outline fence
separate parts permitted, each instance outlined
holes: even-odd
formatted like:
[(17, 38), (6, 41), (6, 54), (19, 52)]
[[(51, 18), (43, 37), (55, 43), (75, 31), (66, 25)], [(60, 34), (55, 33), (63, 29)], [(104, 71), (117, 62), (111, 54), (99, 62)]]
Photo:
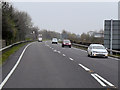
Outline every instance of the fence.
[(0, 49), (0, 51), (6, 50), (7, 49), (11, 47), (22, 43), (28, 42), (32, 41), (31, 40), (29, 41), (23, 41), (17, 42), (5, 47)]

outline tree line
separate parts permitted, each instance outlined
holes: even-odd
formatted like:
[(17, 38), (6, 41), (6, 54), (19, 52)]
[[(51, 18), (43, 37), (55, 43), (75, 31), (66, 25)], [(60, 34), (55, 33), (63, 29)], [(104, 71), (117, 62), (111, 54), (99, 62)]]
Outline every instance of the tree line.
[(55, 37), (62, 40), (64, 39), (68, 39), (72, 41), (70, 42), (81, 44), (87, 44), (88, 45), (92, 43), (98, 43), (103, 44), (104, 40), (104, 38), (102, 37), (95, 37), (95, 33), (103, 33), (104, 35), (104, 31), (102, 30), (97, 31), (99, 32), (93, 31), (92, 30), (92, 35), (90, 32), (84, 33), (81, 34), (81, 35), (69, 32), (66, 30), (62, 30), (62, 32), (61, 33), (53, 31), (46, 30), (42, 30), (38, 33), (41, 34), (42, 34), (42, 38), (48, 40), (50, 40)]
[(2, 2), (2, 39), (6, 41), (6, 45), (8, 45), (19, 41), (23, 41), (27, 39), (32, 39), (37, 37), (37, 35), (32, 35), (34, 34), (32, 33), (34, 30), (35, 34), (39, 33), (38, 32), (38, 27), (33, 26), (32, 20), (30, 16), (29, 16), (27, 12), (20, 11), (14, 8), (13, 5), (7, 2)]
[[(69, 32), (65, 30), (61, 30), (63, 31), (61, 33), (53, 31), (47, 30), (39, 30), (39, 28), (33, 25), (32, 19), (31, 18), (27, 12), (20, 11), (15, 8), (14, 7), (13, 5), (7, 2), (2, 2), (2, 8), (0, 10), (2, 9), (2, 39), (6, 41), (6, 45), (10, 45), (11, 44), (19, 41), (30, 40), (36, 40), (38, 38), (38, 34), (42, 34), (43, 41), (44, 40), (50, 40), (55, 37), (59, 39), (70, 39), (71, 41), (72, 42), (84, 44), (85, 43), (99, 43), (103, 44), (103, 37), (98, 38), (93, 36), (93, 33), (91, 36), (89, 32), (85, 33), (82, 33), (81, 35)], [(103, 30), (101, 30), (98, 32), (103, 32)]]

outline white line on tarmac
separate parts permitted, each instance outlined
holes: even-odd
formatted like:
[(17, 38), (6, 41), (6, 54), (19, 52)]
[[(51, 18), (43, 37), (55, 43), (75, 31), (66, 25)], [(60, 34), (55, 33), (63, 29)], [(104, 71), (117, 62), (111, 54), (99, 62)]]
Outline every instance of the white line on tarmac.
[(114, 85), (103, 78), (97, 74), (93, 74), (96, 76), (106, 83), (107, 84), (112, 87), (114, 86)]
[(66, 56), (64, 53), (63, 56)]
[(91, 74), (102, 86), (106, 87), (106, 86), (95, 74)]
[(72, 62), (74, 59), (70, 58), (69, 58)]
[(57, 50), (54, 50), (54, 52), (57, 52)]
[(52, 50), (54, 49), (53, 47)]
[[(32, 43), (31, 43), (27, 45), (24, 49), (20, 56), (15, 65), (9, 73), (5, 78), (0, 85), (0, 90), (2, 89), (2, 88), (8, 80), (15, 70), (20, 62), (22, 57), (23, 57), (24, 53), (26, 50)], [(33, 43), (34, 43), (34, 42), (33, 41)]]
[(61, 53), (59, 50), (58, 53)]
[(90, 69), (89, 69), (83, 65), (81, 64), (78, 65), (80, 66), (87, 71), (90, 71)]

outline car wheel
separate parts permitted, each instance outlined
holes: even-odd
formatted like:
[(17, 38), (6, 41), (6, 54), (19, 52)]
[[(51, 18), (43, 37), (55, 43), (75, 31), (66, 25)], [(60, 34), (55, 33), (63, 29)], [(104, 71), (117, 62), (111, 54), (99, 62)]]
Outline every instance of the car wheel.
[(89, 53), (88, 56), (89, 57), (90, 57)]
[(90, 57), (94, 57), (92, 55), (92, 51)]
[(71, 48), (71, 46), (68, 47)]
[(108, 58), (108, 56), (104, 57), (107, 58)]

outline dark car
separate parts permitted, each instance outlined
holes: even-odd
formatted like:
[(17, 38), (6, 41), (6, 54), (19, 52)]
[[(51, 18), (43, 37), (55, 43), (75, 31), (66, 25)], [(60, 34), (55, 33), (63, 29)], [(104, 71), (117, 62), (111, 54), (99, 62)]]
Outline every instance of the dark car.
[(70, 48), (71, 48), (71, 44), (70, 40), (63, 40), (62, 45), (62, 47), (67, 46)]

